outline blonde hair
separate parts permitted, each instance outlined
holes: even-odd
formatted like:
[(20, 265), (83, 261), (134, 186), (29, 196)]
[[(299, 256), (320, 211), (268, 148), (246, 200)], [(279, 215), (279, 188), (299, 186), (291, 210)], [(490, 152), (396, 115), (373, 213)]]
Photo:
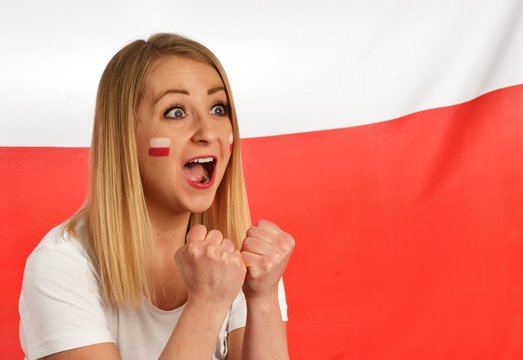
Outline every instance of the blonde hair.
[(230, 86), (223, 67), (211, 51), (199, 43), (178, 35), (161, 33), (154, 35), (147, 40), (137, 40), (124, 47), (110, 60), (101, 78), (97, 95), (90, 160), (90, 177), (88, 198), (85, 205), (65, 223), (63, 231), (78, 236), (76, 229), (81, 223), (85, 223), (89, 240), (88, 244), (97, 268), (104, 300), (110, 304), (140, 305), (143, 295), (150, 297), (152, 293), (151, 280), (148, 275), (151, 236), (150, 225), (141, 182), (137, 157), (136, 134), (136, 112), (144, 91), (145, 81), (152, 66), (163, 56), (175, 55), (189, 58), (207, 63), (219, 73), (225, 87), (230, 107), (230, 117), (235, 141), (231, 157), (211, 207), (203, 213), (191, 213), (189, 225), (202, 224), (209, 229), (218, 229), (239, 248), (250, 223), (250, 218), (242, 168), (238, 124)]

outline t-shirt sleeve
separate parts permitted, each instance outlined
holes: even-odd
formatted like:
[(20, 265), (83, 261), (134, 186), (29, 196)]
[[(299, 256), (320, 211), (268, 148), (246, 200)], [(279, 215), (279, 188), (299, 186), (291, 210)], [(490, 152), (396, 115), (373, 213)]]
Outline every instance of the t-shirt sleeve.
[[(236, 329), (243, 327), (245, 327), (247, 314), (247, 307), (245, 297), (242, 291), (241, 291), (232, 304), (231, 309), (229, 316), (228, 332), (231, 332)], [(278, 286), (278, 297), (282, 320), (283, 321), (288, 321), (287, 310), (287, 306), (284, 286), (283, 279), (280, 279)]]
[(281, 278), (278, 285), (278, 297), (282, 320), (283, 321), (287, 322), (288, 320), (287, 310), (287, 306), (285, 290), (283, 280), (283, 278)]
[(88, 258), (79, 252), (75, 252), (72, 244), (65, 244), (61, 247), (55, 248), (38, 248), (31, 254), (26, 263), (19, 307), (20, 315), (20, 339), (27, 359), (31, 360), (69, 349), (105, 342), (114, 342), (110, 333), (106, 309), (101, 298), (98, 283)]

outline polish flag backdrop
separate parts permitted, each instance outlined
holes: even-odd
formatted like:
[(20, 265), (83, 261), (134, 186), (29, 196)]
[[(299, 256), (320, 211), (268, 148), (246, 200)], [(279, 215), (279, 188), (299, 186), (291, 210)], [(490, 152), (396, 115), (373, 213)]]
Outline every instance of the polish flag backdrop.
[(288, 333), (291, 359), (523, 359), (523, 66), (523, 2), (517, 0), (363, 1), (325, 1), (319, 7), (296, 1), (271, 1), (258, 5), (232, 0), (218, 6), (214, 2), (167, 4), (160, 0), (129, 6), (109, 4), (98, 0), (85, 6), (62, 1), (60, 11), (36, 2), (29, 12), (22, 4), (1, 5), (2, 65), (0, 69), (0, 228), (2, 281), (0, 345), (6, 358), (20, 358), (17, 305), (25, 259), (47, 230), (71, 216), (86, 196), (90, 134), (97, 81), (110, 56), (128, 41), (160, 31), (179, 32), (200, 41), (217, 53), (230, 77), (239, 113), (246, 181), (253, 221), (267, 217), (295, 236), (297, 245), (284, 277), (289, 308)]

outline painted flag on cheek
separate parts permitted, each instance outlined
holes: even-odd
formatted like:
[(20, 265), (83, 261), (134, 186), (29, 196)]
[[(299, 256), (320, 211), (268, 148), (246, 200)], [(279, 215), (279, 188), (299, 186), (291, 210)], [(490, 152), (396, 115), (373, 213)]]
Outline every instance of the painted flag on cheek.
[(151, 140), (150, 138), (149, 154), (150, 156), (163, 157), (168, 156), (170, 151), (171, 138), (153, 138)]
[[(226, 66), (229, 77), (256, 84), (261, 90), (254, 98), (274, 96), (270, 114), (249, 103), (238, 112), (243, 139), (230, 139), (230, 146), (241, 146), (245, 176), (253, 222), (265, 217), (290, 233), (297, 239), (294, 253), (284, 276), (289, 313), (288, 338), (291, 359), (523, 359), (523, 4), (520, 1), (346, 2), (343, 8), (301, 9), (311, 25), (329, 18), (323, 26), (309, 28), (296, 19), (294, 7), (281, 20), (292, 31), (278, 31), (272, 39), (282, 42), (277, 65), (262, 77), (252, 74), (252, 68), (265, 69), (270, 60), (249, 68), (251, 79), (245, 79)], [(50, 141), (27, 145), (25, 133), (31, 127), (19, 128), (0, 140), (0, 238), (3, 242), (0, 347), (10, 359), (21, 357), (18, 338), (18, 315), (16, 310), (25, 258), (48, 230), (66, 219), (85, 201), (89, 151), (84, 142), (66, 148), (53, 128), (34, 139), (46, 138)], [(148, 151), (151, 156), (169, 156), (170, 138), (152, 138)], [(263, 35), (269, 38), (272, 30), (265, 24)], [(240, 9), (237, 18), (251, 18)], [(236, 95), (236, 105), (242, 107), (242, 98)]]

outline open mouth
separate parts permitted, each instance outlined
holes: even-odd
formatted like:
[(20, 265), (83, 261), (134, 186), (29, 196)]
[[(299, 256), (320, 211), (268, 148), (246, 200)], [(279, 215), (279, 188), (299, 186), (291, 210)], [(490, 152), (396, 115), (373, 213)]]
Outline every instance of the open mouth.
[(213, 177), (213, 176), (217, 161), (216, 158), (210, 156), (208, 157), (201, 157), (195, 158), (189, 161), (185, 164), (183, 169), (185, 178), (192, 184), (209, 184)]

